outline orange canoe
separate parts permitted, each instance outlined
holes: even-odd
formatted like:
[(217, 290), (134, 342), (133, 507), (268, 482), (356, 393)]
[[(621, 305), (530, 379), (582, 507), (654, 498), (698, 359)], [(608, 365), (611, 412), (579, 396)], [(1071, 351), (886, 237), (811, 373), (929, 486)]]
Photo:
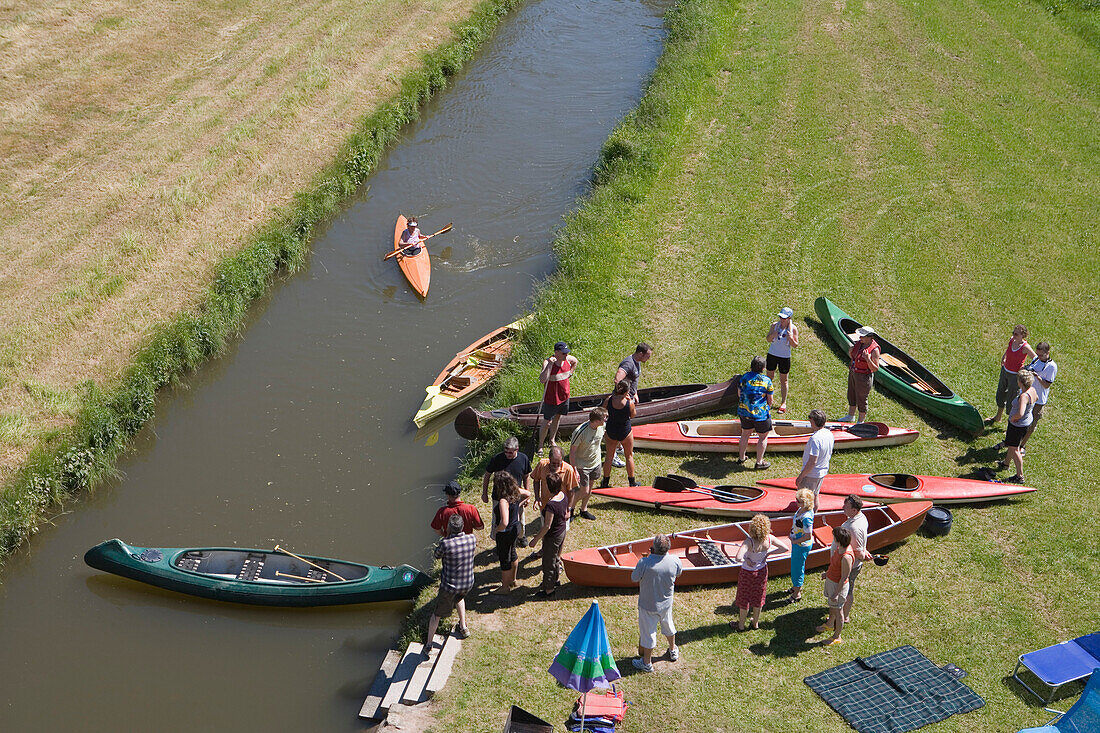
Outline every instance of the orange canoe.
[[(426, 297), (430, 282), (430, 260), (427, 247), (423, 245), (417, 254), (409, 256), (399, 253), (396, 257), (400, 268), (413, 288), (421, 298)], [(402, 215), (397, 218), (394, 237), (394, 251), (401, 250), (400, 238), (407, 225), (407, 218)]]
[[(697, 529), (672, 535), (670, 553), (680, 558), (684, 569), (676, 581), (676, 586), (737, 583), (741, 564), (733, 559), (747, 535), (746, 527), (751, 521)], [(630, 575), (641, 557), (651, 551), (651, 538), (609, 546), (588, 548), (564, 554), (562, 559), (568, 579), (576, 585), (600, 587), (638, 587)], [(932, 503), (925, 501), (870, 507), (863, 510), (868, 524), (867, 551), (878, 550), (907, 538), (919, 528)], [(846, 521), (845, 512), (817, 512), (815, 519), (813, 544), (806, 563), (807, 570), (828, 565), (833, 529)], [(771, 520), (772, 532), (784, 547), (768, 556), (769, 577), (790, 573), (791, 556), (788, 536), (791, 524), (791, 517)]]

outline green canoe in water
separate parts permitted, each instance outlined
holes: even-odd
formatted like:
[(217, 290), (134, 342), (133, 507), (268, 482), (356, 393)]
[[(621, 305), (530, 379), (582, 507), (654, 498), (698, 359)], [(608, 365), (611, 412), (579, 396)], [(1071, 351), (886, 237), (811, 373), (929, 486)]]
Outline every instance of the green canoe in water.
[(292, 555), (286, 551), (231, 548), (147, 548), (130, 546), (118, 539), (111, 539), (88, 550), (84, 557), (86, 564), (97, 569), (147, 583), (165, 589), (216, 600), (268, 606), (320, 606), (414, 599), (421, 588), (432, 579), (412, 566), (380, 567), (318, 557)]
[[(960, 397), (941, 380), (919, 362), (901, 349), (891, 343), (880, 333), (875, 333), (874, 338), (881, 348), (880, 368), (875, 375), (875, 382), (899, 397), (971, 433), (979, 433), (984, 427), (983, 418), (975, 406)], [(856, 339), (855, 331), (863, 325), (852, 318), (826, 297), (818, 297), (814, 304), (815, 312), (827, 330), (847, 354)]]

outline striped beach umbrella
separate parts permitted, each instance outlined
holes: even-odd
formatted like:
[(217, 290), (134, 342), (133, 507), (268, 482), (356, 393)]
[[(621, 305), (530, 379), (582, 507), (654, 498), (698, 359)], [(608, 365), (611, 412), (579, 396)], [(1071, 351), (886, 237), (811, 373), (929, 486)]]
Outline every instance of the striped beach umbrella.
[(621, 677), (612, 654), (604, 620), (597, 602), (593, 601), (589, 609), (569, 635), (548, 671), (560, 684), (583, 694), (593, 689), (610, 687), (611, 682)]

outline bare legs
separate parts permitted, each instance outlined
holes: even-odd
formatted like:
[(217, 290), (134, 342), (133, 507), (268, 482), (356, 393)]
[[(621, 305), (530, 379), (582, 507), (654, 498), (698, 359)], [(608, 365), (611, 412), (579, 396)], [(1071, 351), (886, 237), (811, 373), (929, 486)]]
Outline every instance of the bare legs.
[[(647, 666), (652, 664), (653, 648), (647, 648), (640, 645), (638, 647), (639, 655)], [(670, 656), (675, 656), (671, 653), (677, 649), (675, 638), (675, 634), (671, 635), (666, 635)]]
[(555, 446), (561, 414), (557, 414), (550, 421), (543, 420), (540, 424), (537, 450), (540, 454), (543, 449), (548, 434), (550, 435), (550, 447)]
[(825, 624), (817, 627), (818, 633), (833, 630), (833, 635), (822, 643), (828, 645), (841, 641), (841, 635), (845, 622), (842, 608), (835, 608), (829, 607), (829, 616)]
[[(748, 608), (740, 608), (739, 611), (738, 631), (744, 631), (746, 622), (747, 621), (750, 609)], [(752, 615), (751, 629), (759, 629), (759, 619), (762, 608), (760, 607), (751, 607)]]
[[(787, 407), (788, 383), (788, 379), (789, 375), (781, 372), (779, 374), (780, 390), (780, 404), (778, 408), (779, 413), (785, 412)], [(775, 370), (768, 370), (766, 373), (768, 378), (774, 380)]]
[[(435, 634), (441, 620), (434, 612), (430, 618), (427, 630), (425, 649), (424, 653), (427, 654), (428, 649), (430, 649), (434, 641)], [(467, 628), (466, 623), (465, 603), (464, 600), (458, 600), (455, 607), (458, 616), (459, 628), (463, 630)]]
[[(764, 464), (764, 456), (766, 451), (768, 440), (768, 433), (761, 434), (757, 432), (756, 457), (756, 466), (761, 468)], [(739, 457), (738, 462), (742, 463), (746, 460), (748, 447), (747, 445), (749, 437), (755, 431), (742, 429), (741, 435), (739, 441)]]
[(632, 486), (636, 485), (635, 474), (635, 465), (633, 451), (634, 442), (632, 432), (622, 441), (617, 441), (607, 436), (606, 441), (606, 453), (603, 468), (603, 485), (608, 487), (610, 481), (612, 466), (612, 461), (616, 450), (619, 445), (623, 446), (629, 484)]

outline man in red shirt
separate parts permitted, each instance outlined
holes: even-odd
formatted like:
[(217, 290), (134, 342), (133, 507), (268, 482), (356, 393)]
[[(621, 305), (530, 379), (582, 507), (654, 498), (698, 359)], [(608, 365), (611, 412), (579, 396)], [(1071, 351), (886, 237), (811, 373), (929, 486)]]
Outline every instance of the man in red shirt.
[(461, 489), (458, 483), (452, 480), (448, 482), (444, 488), (444, 492), (447, 497), (447, 504), (438, 510), (430, 526), (442, 536), (446, 536), (447, 525), (449, 517), (456, 514), (463, 518), (463, 533), (468, 534), (473, 534), (474, 530), (481, 530), (484, 526), (482, 519), (476, 506), (467, 504), (460, 499)]
[(577, 357), (571, 355), (567, 343), (558, 341), (554, 347), (554, 354), (545, 360), (538, 379), (545, 385), (543, 397), (540, 408), (541, 417), (536, 455), (541, 455), (547, 436), (552, 447), (556, 445), (556, 437), (561, 416), (569, 412), (570, 385), (569, 380), (578, 363)]

